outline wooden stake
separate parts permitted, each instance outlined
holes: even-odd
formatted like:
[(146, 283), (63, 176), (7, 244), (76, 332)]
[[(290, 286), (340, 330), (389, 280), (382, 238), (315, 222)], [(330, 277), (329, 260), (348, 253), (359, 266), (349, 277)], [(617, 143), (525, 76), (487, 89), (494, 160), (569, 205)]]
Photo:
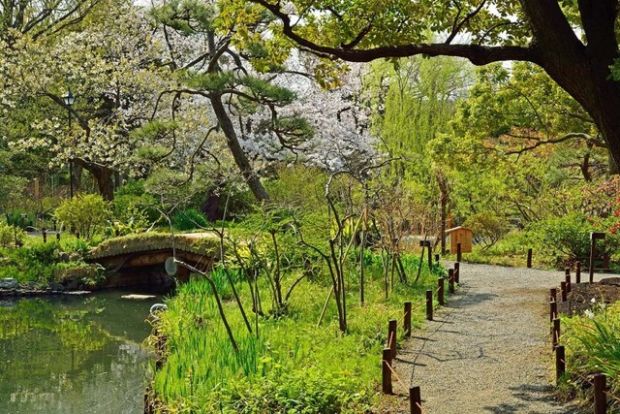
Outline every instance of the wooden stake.
[(382, 389), (384, 394), (393, 394), (392, 383), (392, 371), (391, 373), (392, 357), (391, 359), (392, 352), (390, 348), (384, 348), (382, 355)]
[(606, 377), (602, 374), (597, 374), (593, 376), (594, 398), (594, 414), (606, 414), (607, 410), (606, 384)]
[(422, 405), (420, 387), (416, 386), (417, 387), (411, 387), (409, 391), (410, 405), (410, 410), (411, 414), (422, 414)]
[(556, 366), (556, 385), (559, 385), (562, 376), (564, 375), (566, 367), (565, 358), (565, 346), (559, 345), (555, 348)]
[(438, 279), (438, 292), (437, 290), (438, 297), (438, 301), (439, 305), (444, 306), (445, 304), (445, 292), (444, 294), (445, 286), (445, 279), (442, 277)]
[(412, 326), (411, 328), (412, 307), (412, 303), (410, 302), (405, 302), (404, 307), (404, 333), (407, 338), (411, 336)]
[(433, 291), (431, 290), (427, 290), (426, 293), (426, 316), (428, 321), (432, 321), (433, 319)]

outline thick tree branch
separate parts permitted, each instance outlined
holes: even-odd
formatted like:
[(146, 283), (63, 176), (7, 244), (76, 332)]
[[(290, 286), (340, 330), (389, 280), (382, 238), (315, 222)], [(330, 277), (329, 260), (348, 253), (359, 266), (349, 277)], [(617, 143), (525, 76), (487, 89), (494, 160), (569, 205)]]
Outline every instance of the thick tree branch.
[(510, 60), (519, 61), (527, 61), (538, 63), (537, 55), (534, 49), (528, 47), (514, 46), (486, 46), (466, 44), (424, 43), (393, 46), (384, 46), (367, 49), (347, 49), (320, 45), (303, 37), (294, 31), (291, 21), (290, 16), (283, 11), (279, 4), (272, 4), (267, 0), (249, 0), (255, 3), (262, 5), (281, 21), (283, 33), (298, 44), (304, 49), (325, 56), (332, 56), (353, 62), (368, 62), (376, 59), (390, 57), (405, 57), (422, 54), (429, 56), (452, 56), (466, 58), (476, 65), (485, 65), (493, 62)]

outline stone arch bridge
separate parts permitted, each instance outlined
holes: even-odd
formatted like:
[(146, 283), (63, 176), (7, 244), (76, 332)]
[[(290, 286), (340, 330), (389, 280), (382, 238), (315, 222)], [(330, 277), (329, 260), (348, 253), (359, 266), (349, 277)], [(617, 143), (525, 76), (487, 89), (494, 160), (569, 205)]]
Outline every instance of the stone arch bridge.
[[(220, 257), (220, 241), (216, 233), (186, 233), (182, 234), (160, 233), (154, 232), (118, 237), (106, 240), (91, 251), (89, 261), (102, 265), (106, 270), (106, 280), (102, 283), (101, 288), (126, 287), (138, 287), (155, 291), (165, 291), (173, 288), (176, 280), (165, 273), (165, 260), (173, 256), (199, 269), (209, 271)], [(176, 279), (183, 282), (188, 280), (190, 271), (179, 265)]]

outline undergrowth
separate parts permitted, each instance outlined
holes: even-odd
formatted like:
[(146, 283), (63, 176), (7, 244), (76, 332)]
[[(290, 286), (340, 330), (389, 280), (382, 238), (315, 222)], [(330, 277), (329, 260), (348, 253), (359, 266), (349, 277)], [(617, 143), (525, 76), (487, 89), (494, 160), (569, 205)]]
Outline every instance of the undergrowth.
[(596, 306), (596, 311), (587, 311), (584, 315), (564, 318), (562, 320), (565, 332), (562, 337), (562, 341), (566, 348), (567, 356), (567, 373), (561, 384), (561, 389), (572, 394), (578, 395), (585, 401), (591, 401), (591, 375), (597, 373), (606, 374), (611, 406), (611, 413), (620, 413), (620, 302), (612, 306)]
[[(251, 318), (253, 333), (248, 332), (235, 301), (225, 301), (225, 311), (239, 346), (239, 352), (235, 354), (222, 323), (209, 284), (203, 279), (194, 279), (180, 288), (177, 295), (168, 301), (168, 311), (164, 313), (157, 329), (167, 338), (167, 360), (154, 379), (154, 392), (167, 413), (291, 413), (317, 414), (370, 412), (378, 394), (382, 349), (386, 341), (387, 321), (397, 318), (402, 335), (403, 302), (412, 300), (414, 311), (412, 317), (414, 327), (422, 325), (424, 290), (435, 285), (439, 268), (432, 276), (426, 267), (417, 285), (396, 284), (386, 300), (377, 259), (371, 259), (366, 286), (366, 300), (364, 306), (360, 305), (357, 276), (352, 272), (347, 277), (349, 331), (343, 336), (339, 331), (333, 297), (329, 302), (325, 318), (319, 326), (318, 321), (329, 291), (328, 285), (306, 280), (294, 291), (284, 315), (257, 317), (248, 309), (251, 302), (247, 286), (238, 281), (236, 286)], [(225, 278), (216, 272), (213, 276), (223, 297), (229, 297), (230, 291)], [(417, 258), (406, 257), (407, 270), (412, 276), (417, 270)], [(290, 283), (296, 279), (296, 274), (288, 274), (284, 281)], [(269, 301), (269, 295), (265, 293), (262, 300)]]

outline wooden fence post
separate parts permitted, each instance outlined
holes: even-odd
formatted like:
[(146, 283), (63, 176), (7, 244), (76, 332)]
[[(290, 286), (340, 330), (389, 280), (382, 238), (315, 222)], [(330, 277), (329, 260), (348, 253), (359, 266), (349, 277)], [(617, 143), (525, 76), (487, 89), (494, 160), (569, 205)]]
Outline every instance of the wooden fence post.
[(561, 284), (561, 298), (562, 302), (566, 302), (567, 300), (567, 290), (566, 281), (562, 281)]
[(452, 295), (455, 291), (454, 280), (454, 271), (453, 269), (449, 269), (448, 274), (449, 272), (449, 281), (448, 279), (449, 287), (449, 291)]
[(382, 355), (382, 390), (384, 394), (393, 394), (392, 383), (392, 374), (391, 370), (392, 360), (392, 352), (390, 348), (384, 348)]
[(565, 347), (561, 345), (558, 345), (555, 350), (556, 364), (556, 385), (559, 385), (561, 378), (564, 374), (566, 369), (565, 352)]
[(60, 241), (61, 237), (61, 233), (59, 232), (57, 232), (56, 235), (56, 240), (59, 241)]
[(527, 268), (532, 268), (532, 261), (533, 249), (531, 248), (529, 248), (527, 252)]
[(550, 302), (550, 323), (552, 323), (557, 317), (557, 302), (553, 300), (551, 301)]
[(445, 295), (444, 291), (445, 287), (445, 279), (441, 276), (438, 280), (438, 292), (437, 290), (438, 296), (438, 302), (441, 306), (445, 305)]
[(427, 256), (428, 262), (429, 272), (432, 272), (433, 268), (432, 253), (432, 244), (430, 240), (429, 240), (425, 243), (427, 243), (427, 247), (428, 249), (427, 253), (428, 257)]
[(420, 387), (416, 386), (417, 387), (411, 387), (409, 391), (410, 405), (410, 410), (411, 414), (422, 414), (422, 405)]
[(607, 410), (606, 382), (606, 377), (602, 374), (597, 374), (593, 376), (594, 398), (594, 414), (606, 414)]
[(433, 319), (433, 291), (431, 290), (427, 290), (426, 293), (426, 317), (428, 321), (432, 321)]
[(575, 273), (576, 277), (576, 282), (577, 284), (581, 283), (581, 262), (579, 261), (577, 262), (576, 263), (576, 269)]
[(410, 302), (405, 302), (404, 307), (404, 331), (405, 337), (409, 338), (411, 335), (412, 328), (411, 324), (412, 316), (412, 303)]
[(454, 265), (454, 276), (455, 282), (456, 284), (460, 284), (460, 263), (458, 262), (457, 261)]
[(552, 340), (552, 350), (553, 348), (554, 350), (559, 343), (561, 331), (560, 333), (560, 319), (556, 317), (553, 321)]
[(571, 279), (570, 268), (566, 268), (565, 271), (565, 277), (567, 293), (570, 293), (571, 291), (572, 286), (571, 285)]
[(461, 243), (457, 243), (457, 262), (461, 262), (462, 260), (462, 248)]
[(557, 288), (550, 288), (550, 301), (557, 301)]
[(46, 243), (47, 241), (47, 232), (46, 228), (42, 228), (42, 233), (43, 243)]
[(390, 320), (388, 324), (388, 349), (389, 347), (393, 355), (390, 357), (394, 358), (396, 357), (396, 353), (397, 331), (397, 320)]
[(594, 263), (596, 248), (596, 240), (600, 239), (604, 239), (605, 235), (604, 233), (600, 233), (592, 232), (590, 235), (590, 246), (589, 269), (589, 282), (594, 284), (594, 271), (595, 263)]

